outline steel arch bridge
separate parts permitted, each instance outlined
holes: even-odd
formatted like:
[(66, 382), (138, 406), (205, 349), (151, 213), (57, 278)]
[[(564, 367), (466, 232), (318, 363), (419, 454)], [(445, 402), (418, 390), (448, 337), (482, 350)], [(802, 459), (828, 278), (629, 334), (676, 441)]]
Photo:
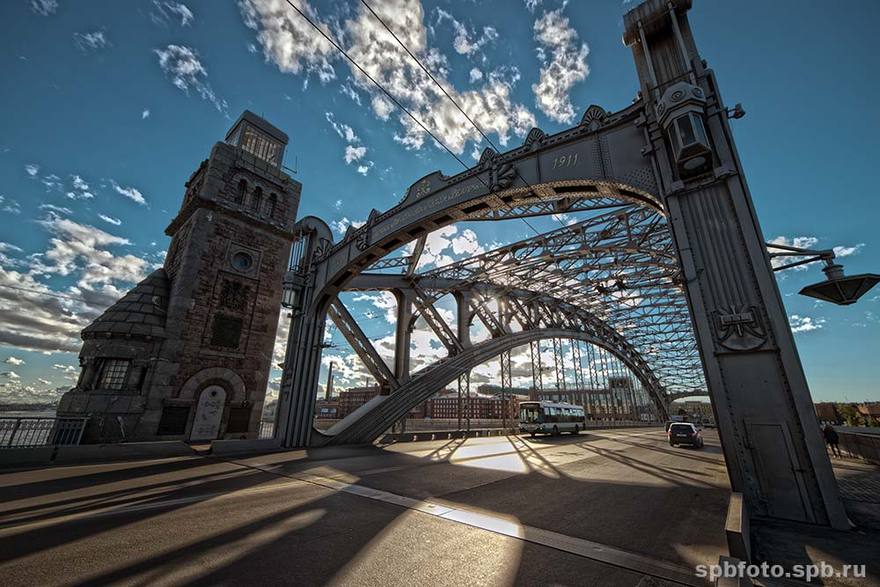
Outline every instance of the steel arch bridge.
[[(281, 388), (277, 434), (285, 446), (370, 441), (413, 406), (472, 366), (541, 337), (582, 339), (603, 346), (627, 363), (661, 412), (673, 398), (710, 392), (733, 490), (742, 491), (753, 514), (846, 528), (846, 517), (814, 418), (811, 400), (747, 186), (715, 75), (699, 55), (687, 18), (691, 0), (647, 0), (626, 13), (624, 41), (632, 50), (640, 85), (636, 101), (616, 113), (591, 105), (576, 126), (553, 135), (532, 128), (522, 145), (502, 154), (486, 148), (476, 166), (451, 177), (436, 171), (415, 182), (397, 205), (383, 212), (372, 210), (363, 226), (349, 229), (337, 243), (324, 221), (310, 216), (300, 221), (287, 283), (293, 314)], [(364, 406), (328, 437), (313, 430), (312, 419), (326, 318), (334, 319), (374, 377), (391, 393)], [(428, 233), (457, 222), (500, 220), (581, 212), (583, 221), (446, 266), (419, 273), (418, 264)], [(337, 297), (352, 288), (393, 290), (398, 301), (394, 365), (387, 366)], [(448, 357), (423, 372), (409, 374), (409, 326), (417, 314), (425, 320), (448, 351)], [(450, 292), (458, 301), (457, 332), (445, 323), (433, 303)], [(472, 345), (467, 334), (474, 315), (491, 332), (491, 339)]]

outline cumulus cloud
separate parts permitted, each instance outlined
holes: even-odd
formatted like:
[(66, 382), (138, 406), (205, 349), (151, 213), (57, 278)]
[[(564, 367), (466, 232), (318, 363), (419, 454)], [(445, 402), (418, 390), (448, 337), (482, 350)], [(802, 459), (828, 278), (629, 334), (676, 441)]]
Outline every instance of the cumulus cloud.
[(35, 164), (26, 164), (25, 169), (26, 173), (31, 177), (36, 177), (39, 172), (39, 165)]
[[(804, 249), (815, 249), (819, 242), (819, 238), (812, 236), (798, 236), (792, 237), (778, 236), (769, 240), (769, 244), (774, 245), (780, 245)], [(854, 255), (859, 253), (865, 245), (865, 243), (859, 243), (852, 246), (834, 246), (832, 249), (836, 257), (845, 257)], [(809, 257), (805, 256), (792, 255), (794, 256), (779, 257), (771, 259), (771, 265), (775, 268), (780, 267), (795, 262), (806, 260)], [(794, 270), (799, 271), (807, 270), (809, 266), (819, 260), (790, 268), (782, 271)], [(779, 252), (771, 247), (770, 247), (770, 252)]]
[[(459, 227), (452, 225), (441, 228), (430, 233), (426, 239), (424, 248), (417, 267), (419, 270), (430, 267), (437, 267), (449, 264), (461, 259), (484, 253), (486, 249), (481, 244), (475, 232), (467, 227), (459, 232)], [(412, 252), (415, 243), (407, 244), (407, 252)]]
[(436, 7), (437, 21), (438, 24), (448, 21), (452, 24), (454, 32), (453, 47), (456, 52), (461, 55), (471, 56), (488, 44), (494, 41), (498, 38), (498, 32), (494, 27), (488, 26), (483, 27), (482, 33), (478, 35), (450, 14), (442, 9)]
[(17, 358), (13, 356), (10, 356), (3, 362), (14, 366), (18, 366), (26, 363), (25, 362), (25, 361), (21, 359)]
[(218, 111), (225, 113), (228, 107), (227, 102), (217, 96), (208, 82), (207, 70), (200, 61), (198, 53), (193, 49), (186, 46), (170, 44), (163, 49), (155, 49), (154, 51), (158, 57), (160, 66), (173, 85), (188, 94), (191, 89), (198, 94), (201, 98), (210, 101)]
[(82, 52), (96, 51), (106, 48), (109, 44), (107, 37), (103, 31), (95, 31), (88, 33), (74, 33), (74, 43)]
[(55, 13), (57, 10), (59, 5), (57, 0), (31, 0), (30, 6), (34, 12), (43, 16), (48, 16)]
[(481, 70), (475, 67), (470, 70), (469, 75), (469, 82), (473, 83), (477, 82), (483, 79), (483, 74)]
[[(121, 296), (124, 289), (142, 279), (155, 265), (134, 254), (117, 254), (114, 249), (130, 246), (129, 240), (87, 225), (51, 214), (37, 223), (51, 234), (45, 251), (18, 260), (0, 259), (0, 322), (5, 326), (0, 331), (0, 343), (24, 349), (48, 352), (75, 352), (79, 350), (78, 332), (108, 306)], [(62, 290), (55, 290), (44, 283), (46, 276), (72, 276), (73, 284)]]
[(335, 116), (330, 112), (326, 112), (325, 117), (338, 136), (346, 141), (346, 145), (343, 158), (348, 165), (360, 162), (357, 166), (357, 172), (365, 176), (373, 165), (373, 161), (362, 161), (367, 153), (367, 148), (361, 144), (361, 140), (350, 126), (336, 121)]
[(151, 113), (149, 109), (144, 109), (141, 114), (141, 116), (142, 120), (147, 118), (149, 117)]
[[(480, 135), (365, 7), (359, 5), (350, 18), (331, 26), (306, 0), (297, 0), (297, 6), (337, 39), (372, 78), (384, 87), (455, 153), (462, 153), (468, 142), (480, 142)], [(497, 134), (502, 145), (506, 145), (512, 133), (523, 137), (535, 123), (534, 115), (525, 107), (512, 99), (512, 89), (519, 79), (519, 73), (513, 68), (502, 68), (485, 77), (484, 85), (469, 91), (459, 91), (448, 81), (449, 65), (447, 58), (436, 48), (429, 46), (422, 4), (417, 0), (380, 0), (371, 3), (372, 7), (411, 51), (420, 59), (447, 91), (485, 132)], [(328, 82), (336, 77), (334, 65), (340, 56), (281, 0), (243, 0), (241, 4), (245, 23), (255, 30), (266, 57), (283, 71), (298, 74), (318, 73), (323, 82)], [(349, 71), (354, 87), (370, 96), (369, 103), (376, 117), (384, 121), (391, 118), (395, 106), (359, 71), (351, 65)], [(397, 112), (398, 129), (394, 139), (409, 149), (421, 149), (425, 142), (425, 132), (402, 112)]]
[(538, 44), (537, 55), (542, 65), (538, 83), (532, 86), (538, 108), (555, 122), (570, 123), (576, 114), (569, 95), (573, 86), (587, 77), (589, 70), (586, 59), (589, 52), (586, 43), (579, 43), (577, 33), (571, 25), (568, 18), (562, 15), (563, 7), (556, 10), (546, 12), (534, 23), (534, 37)]
[[(257, 38), (262, 48), (265, 59), (272, 62), (283, 72), (297, 74), (315, 74), (323, 84), (336, 78), (336, 72), (331, 62), (336, 58), (335, 49), (302, 18), (292, 10), (285, 0), (241, 0), (240, 5), (245, 25), (257, 32)], [(332, 38), (333, 34), (327, 25), (319, 19), (317, 14), (310, 4), (304, 0), (292, 0), (296, 6)]]
[(807, 316), (803, 316), (796, 314), (792, 314), (790, 317), (790, 325), (793, 333), (800, 333), (814, 331), (822, 328), (826, 320), (822, 318), (814, 318)]
[(340, 235), (344, 235), (350, 225), (356, 228), (362, 227), (365, 223), (364, 221), (354, 221), (350, 220), (346, 217), (341, 218), (343, 219), (329, 222), (330, 228)]
[(120, 185), (115, 181), (111, 180), (111, 185), (116, 192), (140, 205), (146, 205), (147, 203), (141, 192), (135, 188), (131, 187), (125, 187)]

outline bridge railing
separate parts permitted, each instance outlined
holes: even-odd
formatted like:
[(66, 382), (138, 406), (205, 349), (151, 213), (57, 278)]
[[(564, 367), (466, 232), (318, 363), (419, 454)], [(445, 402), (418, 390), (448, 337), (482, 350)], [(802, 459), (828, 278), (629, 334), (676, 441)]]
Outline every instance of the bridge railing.
[(852, 458), (859, 458), (873, 464), (880, 465), (880, 435), (876, 434), (868, 434), (845, 431), (838, 430), (839, 444), (839, 449), (844, 456), (848, 456)]
[(88, 418), (56, 417), (0, 417), (0, 449), (27, 448), (51, 446), (78, 445), (82, 437)]

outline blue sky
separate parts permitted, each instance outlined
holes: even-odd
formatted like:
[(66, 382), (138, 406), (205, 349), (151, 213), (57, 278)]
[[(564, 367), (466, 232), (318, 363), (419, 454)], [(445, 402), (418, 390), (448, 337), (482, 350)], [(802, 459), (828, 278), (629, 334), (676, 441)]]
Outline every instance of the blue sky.
[[(161, 262), (169, 240), (162, 232), (180, 203), (184, 181), (244, 108), (260, 113), (291, 136), (285, 163), (304, 185), (300, 215), (315, 214), (340, 227), (394, 205), (412, 182), (435, 169), (456, 173), (460, 164), (410, 128), (324, 44), (280, 0), (153, 2), (11, 0), (0, 3), (0, 99), (5, 118), (0, 135), (0, 324), (0, 400), (54, 398), (75, 376), (77, 331), (131, 284)], [(716, 71), (727, 103), (742, 102), (748, 115), (732, 125), (766, 237), (839, 250), (848, 273), (880, 271), (875, 170), (880, 121), (873, 103), (879, 89), (880, 56), (872, 41), (880, 3), (852, 0), (844, 5), (812, 1), (697, 2), (689, 17), (703, 56)], [(496, 143), (515, 148), (533, 124), (550, 134), (572, 125), (593, 102), (613, 111), (629, 104), (638, 88), (629, 50), (621, 44), (622, 15), (630, 5), (619, 1), (561, 2), (548, 0), (467, 2), (373, 0), (371, 4), (447, 82)], [(823, 277), (817, 267), (780, 273), (780, 285), (815, 400), (879, 400), (880, 294), (872, 292), (858, 305), (842, 309), (795, 295), (802, 286)], [(484, 147), (473, 130), (449, 122), (446, 104), (427, 89), (409, 83), (412, 65), (393, 58), (368, 41), (383, 32), (367, 25), (360, 2), (314, 2), (297, 3), (388, 81), (389, 90), (418, 112), (468, 162)], [(457, 226), (433, 237), (431, 255), (437, 263), (526, 235), (523, 224)], [(370, 336), (381, 339), (391, 331), (382, 297), (348, 298)], [(342, 343), (327, 353), (346, 364), (341, 371), (345, 384), (360, 380), (361, 372)], [(427, 357), (437, 348), (424, 339), (420, 351)]]

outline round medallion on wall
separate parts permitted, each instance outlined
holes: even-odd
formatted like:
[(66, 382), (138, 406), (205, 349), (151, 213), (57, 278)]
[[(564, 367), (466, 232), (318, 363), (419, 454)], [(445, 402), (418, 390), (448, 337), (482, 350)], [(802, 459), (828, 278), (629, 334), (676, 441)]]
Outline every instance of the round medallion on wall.
[(249, 272), (253, 266), (254, 261), (251, 255), (243, 251), (239, 251), (234, 253), (231, 259), (232, 267), (241, 272)]

